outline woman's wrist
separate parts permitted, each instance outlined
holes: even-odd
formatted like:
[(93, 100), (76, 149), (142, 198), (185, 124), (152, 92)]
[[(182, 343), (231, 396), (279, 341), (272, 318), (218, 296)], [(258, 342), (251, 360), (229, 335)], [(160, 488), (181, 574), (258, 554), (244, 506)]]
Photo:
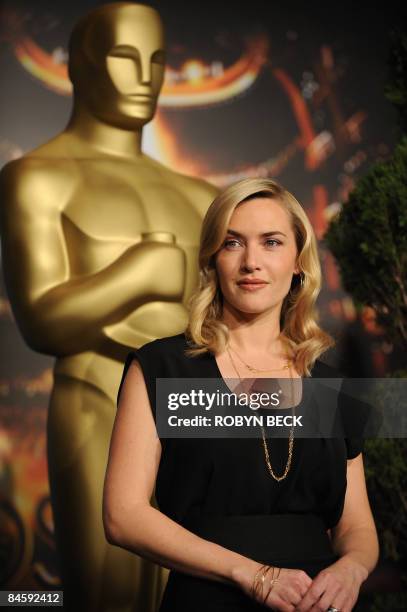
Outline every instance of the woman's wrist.
[(347, 569), (353, 573), (356, 579), (362, 583), (366, 580), (369, 574), (369, 570), (353, 553), (348, 553), (339, 558), (336, 564)]
[(242, 586), (247, 583), (248, 578), (249, 576), (253, 580), (256, 573), (262, 566), (262, 564), (250, 559), (246, 559), (239, 562), (232, 566), (230, 577), (233, 583), (239, 586)]

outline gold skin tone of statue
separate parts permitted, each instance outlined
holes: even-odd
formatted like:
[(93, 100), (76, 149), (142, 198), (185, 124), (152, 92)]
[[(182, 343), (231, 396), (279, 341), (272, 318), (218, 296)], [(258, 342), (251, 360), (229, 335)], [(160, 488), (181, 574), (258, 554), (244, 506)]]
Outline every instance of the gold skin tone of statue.
[(111, 431), (116, 409), (116, 399), (124, 359), (129, 350), (155, 338), (179, 333), (187, 326), (186, 304), (197, 282), (197, 256), (202, 218), (218, 190), (204, 181), (178, 174), (141, 153), (142, 127), (153, 118), (164, 75), (165, 58), (163, 29), (158, 13), (151, 7), (126, 2), (99, 6), (79, 22), (72, 35), (70, 53), (70, 76), (74, 86), (73, 112), (66, 129), (44, 145), (5, 166), (0, 175), (3, 264), (7, 289), (18, 326), (31, 349), (56, 356), (48, 423), (48, 457), (53, 508), (66, 601), (77, 610), (130, 610), (129, 601), (145, 612), (154, 609), (155, 594), (145, 586), (154, 582), (153, 570), (136, 556), (106, 543), (102, 522), (102, 493)]
[[(124, 3), (99, 9), (74, 47), (70, 70), (75, 89), (73, 114), (67, 128), (55, 138), (2, 169), (2, 190), (6, 206), (4, 212), (4, 267), (13, 310), (24, 337), (32, 349), (58, 356), (57, 372), (89, 381), (101, 388), (112, 400), (116, 399), (119, 371), (129, 347), (137, 347), (154, 338), (177, 333), (186, 327), (185, 305), (197, 281), (196, 260), (201, 220), (210, 202), (216, 194), (215, 188), (203, 181), (178, 174), (141, 153), (141, 128), (153, 117), (164, 74), (163, 30), (157, 14), (151, 7)], [(159, 235), (142, 236), (152, 232), (163, 232)]]

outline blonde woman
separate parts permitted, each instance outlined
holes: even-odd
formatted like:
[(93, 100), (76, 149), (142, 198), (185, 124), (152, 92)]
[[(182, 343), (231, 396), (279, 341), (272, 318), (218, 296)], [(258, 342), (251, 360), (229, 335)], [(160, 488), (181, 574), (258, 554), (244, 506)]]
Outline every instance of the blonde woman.
[[(254, 611), (258, 610), (351, 612), (357, 602), (360, 586), (377, 563), (378, 553), (377, 535), (366, 492), (360, 440), (275, 438), (223, 439), (159, 439), (156, 427), (155, 378), (217, 378), (224, 383), (230, 379), (269, 378), (290, 378), (300, 384), (305, 377), (331, 377), (337, 374), (318, 359), (334, 342), (316, 323), (315, 304), (322, 283), (315, 236), (306, 214), (293, 195), (271, 179), (246, 179), (225, 189), (210, 206), (203, 223), (199, 257), (200, 285), (191, 302), (189, 325), (184, 334), (151, 342), (129, 355), (124, 369), (105, 485), (104, 522), (108, 540), (171, 569), (160, 612)], [(159, 510), (149, 504), (154, 488)]]

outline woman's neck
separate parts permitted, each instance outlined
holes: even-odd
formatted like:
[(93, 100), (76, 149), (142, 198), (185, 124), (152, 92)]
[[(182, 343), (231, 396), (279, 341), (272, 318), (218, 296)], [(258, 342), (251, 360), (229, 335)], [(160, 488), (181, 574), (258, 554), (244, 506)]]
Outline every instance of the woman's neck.
[(286, 356), (286, 345), (282, 337), (280, 327), (280, 312), (262, 313), (258, 315), (246, 315), (246, 313), (234, 312), (226, 308), (223, 313), (223, 321), (227, 326), (229, 330), (229, 346), (245, 355), (255, 355), (262, 356), (267, 355), (272, 358), (281, 358)]

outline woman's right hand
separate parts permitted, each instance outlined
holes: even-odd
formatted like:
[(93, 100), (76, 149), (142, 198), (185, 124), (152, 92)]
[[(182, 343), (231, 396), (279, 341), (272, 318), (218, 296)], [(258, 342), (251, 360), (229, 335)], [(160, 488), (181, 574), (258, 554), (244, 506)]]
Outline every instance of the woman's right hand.
[[(294, 569), (281, 568), (278, 578), (273, 587), (270, 591), (270, 583), (273, 575), (272, 568), (268, 571), (262, 588), (257, 588), (255, 593), (253, 593), (253, 584), (255, 576), (262, 566), (260, 563), (254, 562), (247, 565), (236, 568), (233, 574), (233, 578), (237, 585), (251, 598), (262, 604), (267, 608), (281, 612), (294, 612), (297, 604), (301, 601), (303, 597), (312, 583), (312, 579), (303, 571)], [(277, 576), (279, 567), (274, 569), (274, 578)], [(266, 601), (263, 599), (267, 596)]]

